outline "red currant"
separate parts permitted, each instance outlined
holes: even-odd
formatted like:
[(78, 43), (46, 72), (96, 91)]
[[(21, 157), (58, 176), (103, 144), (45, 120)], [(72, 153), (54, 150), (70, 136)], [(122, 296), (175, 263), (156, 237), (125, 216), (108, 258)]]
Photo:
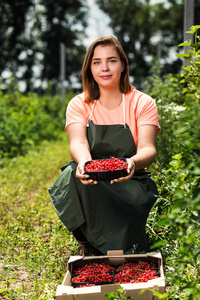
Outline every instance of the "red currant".
[(89, 163), (85, 166), (85, 170), (88, 171), (111, 171), (125, 169), (123, 168), (127, 169), (127, 167), (125, 161), (121, 159), (112, 157), (109, 159), (94, 160)]

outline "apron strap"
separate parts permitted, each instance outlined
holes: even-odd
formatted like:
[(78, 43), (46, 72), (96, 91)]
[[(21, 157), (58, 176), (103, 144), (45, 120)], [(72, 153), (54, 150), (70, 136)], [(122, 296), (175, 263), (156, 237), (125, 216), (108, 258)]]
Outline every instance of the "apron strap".
[(124, 124), (124, 128), (126, 128), (126, 122), (125, 109), (125, 95), (124, 94), (122, 95), (123, 99), (123, 112)]
[(89, 123), (92, 117), (94, 109), (95, 103), (96, 105), (96, 100), (94, 100), (94, 101), (91, 112), (89, 116), (89, 118), (87, 122), (87, 127), (89, 127)]

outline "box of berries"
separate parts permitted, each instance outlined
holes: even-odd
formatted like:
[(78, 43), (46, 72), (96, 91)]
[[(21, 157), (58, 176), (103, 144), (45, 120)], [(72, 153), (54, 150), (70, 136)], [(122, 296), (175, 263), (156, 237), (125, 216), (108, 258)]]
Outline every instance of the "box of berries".
[[(105, 293), (116, 292), (120, 284), (126, 292), (126, 297), (130, 297), (130, 299), (138, 300), (147, 300), (152, 299), (152, 289), (156, 289), (160, 294), (164, 294), (165, 290), (165, 280), (161, 254), (156, 252), (143, 254), (123, 255), (123, 251), (109, 251), (107, 256), (92, 256), (88, 257), (72, 256), (68, 262), (68, 270), (62, 284), (58, 286), (56, 293), (56, 299), (62, 300), (67, 299), (76, 299), (75, 295), (78, 295), (78, 299), (88, 299), (96, 300), (105, 299)], [(146, 289), (141, 296), (140, 292), (145, 289)], [(158, 299), (155, 295), (154, 300)]]
[(112, 158), (100, 159), (93, 160), (85, 162), (85, 166), (84, 168), (85, 174), (89, 175), (89, 178), (94, 180), (97, 181), (108, 181), (116, 179), (122, 177), (127, 176), (127, 166), (126, 159), (124, 158), (120, 158), (110, 157)]

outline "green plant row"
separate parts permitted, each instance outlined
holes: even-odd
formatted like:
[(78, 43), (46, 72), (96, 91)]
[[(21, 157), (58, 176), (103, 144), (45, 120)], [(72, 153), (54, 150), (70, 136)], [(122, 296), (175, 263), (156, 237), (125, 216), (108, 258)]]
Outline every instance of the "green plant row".
[(200, 225), (199, 221), (200, 217), (200, 126), (199, 91), (199, 64), (200, 58), (199, 54), (200, 42), (197, 33), (200, 28), (200, 26), (193, 26), (188, 33), (195, 35), (195, 42), (188, 41), (179, 46), (189, 46), (189, 56), (186, 52), (181, 58), (188, 59), (189, 65), (184, 68), (185, 72), (181, 76), (175, 77), (169, 74), (161, 79), (155, 71), (149, 82), (149, 91), (154, 96), (158, 103), (160, 121), (163, 133), (159, 132), (158, 143), (158, 156), (153, 169), (154, 177), (158, 185), (160, 195), (149, 217), (147, 227), (150, 239), (151, 249), (161, 251), (164, 261), (165, 272), (167, 287), (167, 299), (190, 300), (194, 300), (199, 299), (200, 291)]
[(31, 151), (24, 157), (19, 156), (10, 160), (9, 163), (0, 170), (0, 179), (1, 185), (0, 200), (1, 204), (0, 209), (1, 220), (0, 225), (0, 299), (18, 300), (55, 299), (55, 293), (57, 285), (61, 283), (66, 272), (66, 261), (70, 255), (74, 254), (77, 248), (76, 242), (66, 228), (64, 228), (56, 215), (48, 194), (48, 189), (56, 179), (60, 172), (60, 167), (66, 163), (71, 159), (69, 153), (66, 137), (55, 142), (51, 141), (41, 143), (40, 146)]
[[(65, 113), (66, 107), (62, 106), (61, 96), (44, 95), (39, 97), (38, 95), (34, 94), (23, 95), (17, 91), (14, 91), (7, 94), (0, 93), (0, 108), (1, 106), (0, 115), (0, 159), (10, 158), (27, 153), (27, 151), (37, 145), (42, 141), (46, 139), (47, 140), (57, 139), (61, 131), (64, 131), (65, 123)], [(72, 95), (68, 95), (70, 98)]]

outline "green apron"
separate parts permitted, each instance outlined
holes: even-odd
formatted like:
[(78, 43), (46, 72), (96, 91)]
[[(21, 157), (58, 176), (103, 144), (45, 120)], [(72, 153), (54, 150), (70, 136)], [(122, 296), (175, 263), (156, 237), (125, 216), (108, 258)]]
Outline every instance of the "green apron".
[[(115, 183), (111, 185), (109, 182), (100, 182), (96, 185), (83, 185), (80, 180), (76, 177), (76, 170), (77, 164), (72, 161), (60, 169), (63, 171), (53, 186), (49, 190), (51, 200), (58, 216), (68, 230), (73, 231), (79, 227), (88, 241), (97, 249), (101, 252), (106, 255), (108, 250), (123, 250), (125, 254), (131, 254), (134, 247), (139, 252), (147, 250), (147, 240), (145, 230), (146, 221), (150, 210), (155, 202), (158, 195), (157, 189), (155, 183), (150, 177), (150, 173), (143, 170), (136, 171), (131, 180), (121, 183)], [(136, 153), (136, 146), (131, 132), (127, 124), (125, 124), (125, 117), (123, 124), (109, 125), (95, 125), (89, 117), (87, 131), (87, 135), (93, 159), (102, 158), (107, 158), (111, 156), (128, 158), (132, 156)]]

